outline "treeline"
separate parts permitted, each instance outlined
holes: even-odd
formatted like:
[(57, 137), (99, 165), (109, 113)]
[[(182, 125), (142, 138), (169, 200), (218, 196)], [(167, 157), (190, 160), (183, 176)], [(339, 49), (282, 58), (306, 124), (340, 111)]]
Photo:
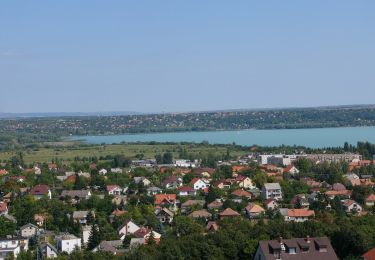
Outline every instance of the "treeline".
[(257, 129), (283, 129), (333, 127), (356, 126), (371, 126), (375, 125), (375, 106), (354, 106), (352, 107), (311, 108), (289, 109), (280, 109), (245, 111), (208, 112), (192, 113), (166, 114), (140, 115), (114, 116), (105, 116), (97, 117), (93, 116), (77, 117), (33, 118), (7, 119), (0, 120), (0, 134), (24, 133), (25, 134), (37, 134), (41, 133), (59, 136), (76, 135), (90, 135), (155, 132), (198, 131), (224, 130)]

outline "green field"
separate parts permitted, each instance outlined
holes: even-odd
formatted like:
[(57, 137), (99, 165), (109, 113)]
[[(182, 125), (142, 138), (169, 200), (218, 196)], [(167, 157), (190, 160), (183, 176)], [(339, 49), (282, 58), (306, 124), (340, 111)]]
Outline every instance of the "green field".
[[(91, 157), (95, 156), (97, 157), (111, 155), (121, 154), (127, 157), (133, 158), (138, 154), (143, 154), (145, 158), (153, 158), (157, 154), (161, 154), (168, 151), (173, 153), (175, 158), (179, 157), (178, 151), (182, 148), (187, 150), (188, 153), (196, 154), (203, 153), (225, 154), (227, 151), (227, 147), (217, 146), (211, 146), (190, 145), (186, 144), (182, 145), (178, 144), (114, 144), (110, 145), (99, 145), (71, 147), (59, 146), (60, 147), (51, 148), (27, 149), (22, 151), (26, 163), (41, 162), (39, 163), (50, 162), (55, 158), (66, 161), (72, 160), (76, 157)], [(0, 161), (7, 160), (20, 151), (15, 152), (0, 152)], [(244, 154), (244, 151), (235, 150), (231, 150), (231, 156), (238, 156)]]

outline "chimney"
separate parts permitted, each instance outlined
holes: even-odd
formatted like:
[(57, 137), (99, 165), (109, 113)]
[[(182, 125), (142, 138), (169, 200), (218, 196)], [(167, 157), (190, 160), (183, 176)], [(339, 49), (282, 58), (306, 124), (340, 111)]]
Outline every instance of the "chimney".
[(278, 238), (278, 241), (281, 245), (283, 242), (283, 238), (281, 236)]
[(311, 242), (310, 236), (308, 234), (305, 239), (306, 242), (309, 243)]

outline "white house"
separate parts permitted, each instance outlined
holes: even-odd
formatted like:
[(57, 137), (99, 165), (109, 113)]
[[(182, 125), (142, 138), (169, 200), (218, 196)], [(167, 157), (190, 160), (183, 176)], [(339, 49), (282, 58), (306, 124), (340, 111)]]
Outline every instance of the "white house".
[(236, 181), (239, 186), (239, 187), (247, 189), (252, 189), (256, 188), (256, 186), (255, 184), (249, 177), (245, 176), (237, 176), (236, 179)]
[(121, 189), (118, 185), (108, 185), (107, 184), (106, 189), (109, 195), (121, 195), (122, 191), (122, 187)]
[(134, 234), (140, 227), (137, 225), (132, 221), (127, 221), (118, 229), (118, 233), (122, 241), (125, 237), (126, 236), (130, 234)]
[(58, 256), (58, 251), (54, 246), (47, 242), (41, 245), (43, 256), (46, 258), (54, 258)]
[(281, 187), (279, 183), (265, 183), (261, 191), (263, 199), (268, 199), (281, 200), (282, 198), (282, 194)]
[(269, 200), (265, 200), (264, 205), (265, 203), (266, 208), (269, 210), (275, 210), (279, 206), (277, 202), (276, 201), (272, 199), (267, 199)]
[(61, 236), (60, 236), (56, 238), (57, 242), (57, 248), (59, 252), (66, 252), (69, 254), (73, 252), (76, 249), (80, 250), (81, 248), (81, 238), (77, 238), (76, 236), (69, 234)]
[(14, 258), (17, 258), (18, 254), (23, 250), (28, 252), (28, 238), (18, 237), (13, 237), (11, 238), (0, 238), (0, 260), (4, 260), (9, 254), (13, 254)]
[(285, 168), (283, 170), (284, 173), (288, 173), (292, 175), (294, 175), (299, 174), (299, 170), (293, 165), (290, 165)]
[(103, 168), (104, 169), (100, 169), (99, 172), (100, 175), (106, 175), (108, 171), (107, 170)]
[(315, 212), (313, 210), (301, 209), (293, 209), (281, 208), (280, 210), (281, 216), (282, 214), (284, 216), (284, 220), (288, 222), (304, 222), (311, 219), (315, 216)]
[(20, 228), (20, 233), (22, 237), (26, 237), (28, 238), (32, 237), (36, 235), (39, 228), (36, 226), (30, 223), (29, 223), (21, 227)]
[(82, 241), (85, 246), (88, 242), (89, 238), (92, 228), (92, 226), (88, 225), (84, 226), (83, 225), (82, 232)]
[(362, 211), (362, 206), (360, 204), (353, 200), (349, 199), (344, 199), (346, 200), (342, 200), (341, 202), (344, 208), (347, 213), (357, 213)]
[(120, 168), (111, 168), (111, 172), (114, 173), (122, 173), (122, 169)]
[(143, 177), (134, 177), (134, 182), (137, 184), (141, 182), (142, 182), (144, 186), (148, 186), (151, 185), (151, 180), (150, 182), (147, 178)]
[(195, 178), (191, 181), (191, 183), (193, 186), (194, 190), (199, 190), (204, 189), (210, 187), (210, 185), (209, 181), (205, 179)]
[(192, 162), (189, 160), (179, 159), (181, 160), (176, 160), (175, 162), (175, 166), (185, 168), (189, 168), (189, 167), (193, 168), (197, 167), (197, 162)]

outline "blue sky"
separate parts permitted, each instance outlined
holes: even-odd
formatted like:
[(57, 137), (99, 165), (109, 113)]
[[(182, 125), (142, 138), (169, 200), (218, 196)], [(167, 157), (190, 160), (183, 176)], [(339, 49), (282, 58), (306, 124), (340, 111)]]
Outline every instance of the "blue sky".
[(21, 1), (13, 0), (0, 2), (0, 112), (10, 112), (137, 111), (142, 112), (187, 111), (246, 108), (304, 106), (375, 103), (375, 1), (316, 0), (312, 1), (179, 1), (173, 0), (151, 1), (77, 1), (73, 0), (55, 1)]

